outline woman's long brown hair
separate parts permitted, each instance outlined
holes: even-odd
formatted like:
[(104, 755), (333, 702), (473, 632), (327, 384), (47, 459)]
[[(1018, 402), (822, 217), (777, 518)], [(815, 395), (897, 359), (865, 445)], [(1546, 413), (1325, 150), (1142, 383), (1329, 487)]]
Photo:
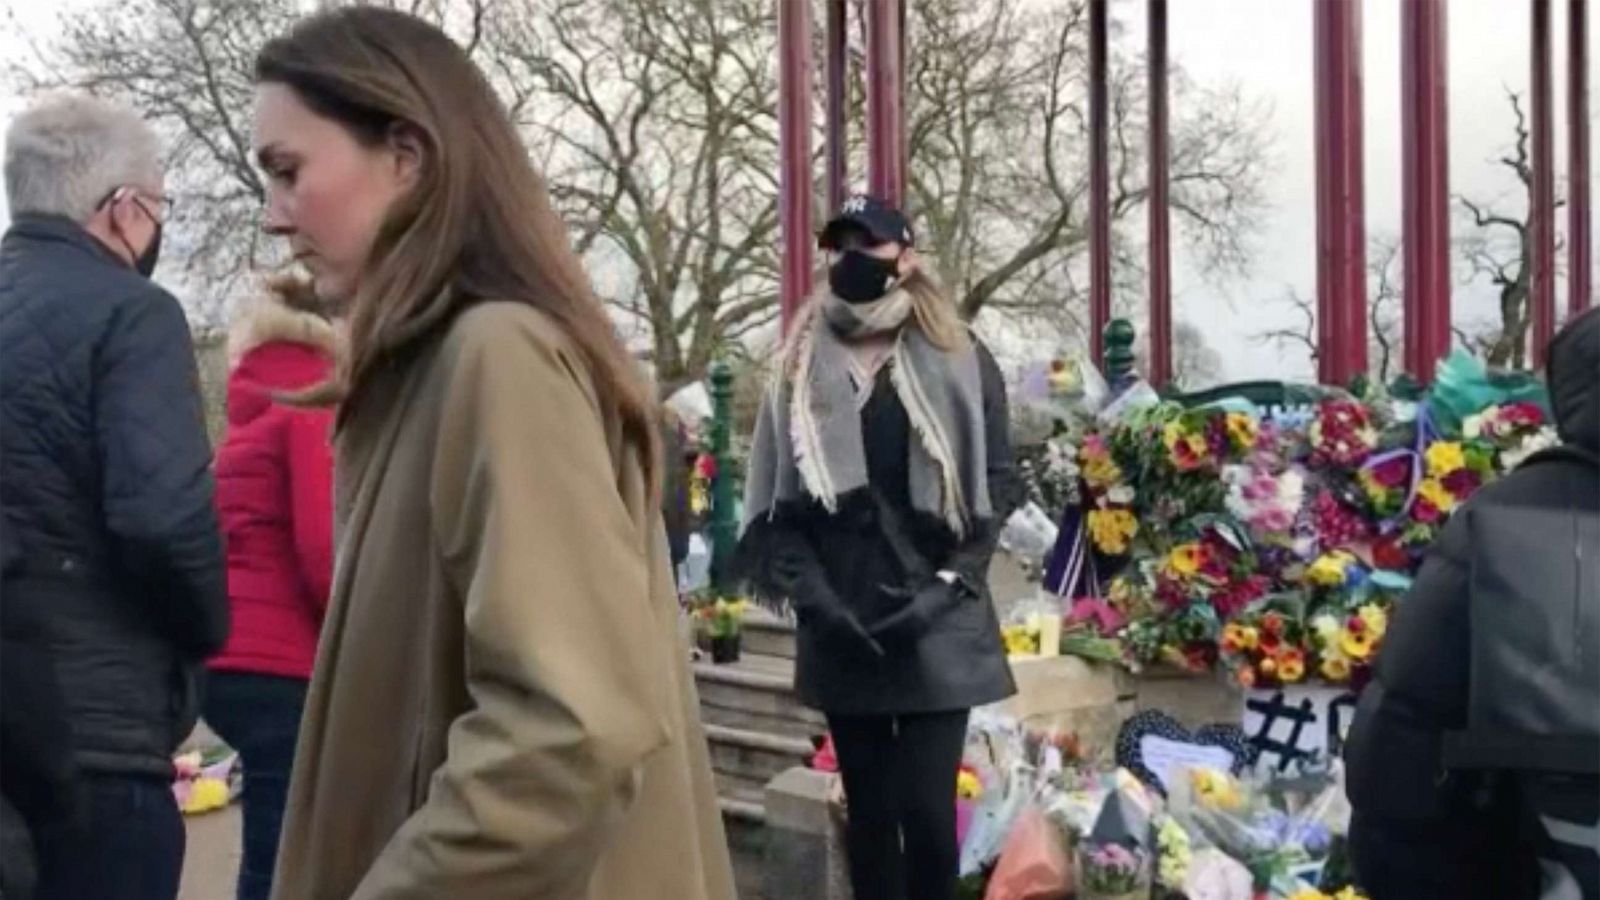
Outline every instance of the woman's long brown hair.
[(349, 309), (349, 347), (340, 362), (329, 399), (340, 402), (340, 424), (372, 398), (363, 395), (380, 366), (402, 361), (473, 303), (485, 300), (521, 301), (545, 313), (570, 335), (587, 362), (601, 403), (621, 419), (626, 436), (641, 448), (649, 484), (659, 484), (659, 442), (652, 396), (595, 295), (544, 184), (494, 90), (461, 48), (439, 29), (405, 13), (373, 7), (350, 7), (311, 16), (265, 46), (256, 59), (256, 82), (286, 84), (312, 110), (343, 125), (369, 147), (387, 141), (397, 128), (412, 129), (425, 146), (417, 186), (389, 211)]

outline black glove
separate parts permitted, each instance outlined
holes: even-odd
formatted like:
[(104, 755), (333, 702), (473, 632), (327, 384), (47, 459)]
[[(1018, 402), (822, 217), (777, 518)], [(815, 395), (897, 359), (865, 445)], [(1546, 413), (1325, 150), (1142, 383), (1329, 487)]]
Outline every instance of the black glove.
[(889, 596), (901, 598), (904, 604), (894, 612), (876, 622), (868, 629), (868, 633), (886, 646), (904, 647), (922, 637), (937, 620), (961, 603), (970, 600), (969, 593), (960, 581), (947, 581), (941, 578), (936, 578), (914, 591), (906, 588), (880, 587), (880, 591)]
[(792, 599), (803, 624), (816, 630), (827, 641), (863, 648), (878, 658), (886, 655), (884, 648), (867, 630), (856, 616), (837, 596), (831, 587), (811, 577), (799, 584)]

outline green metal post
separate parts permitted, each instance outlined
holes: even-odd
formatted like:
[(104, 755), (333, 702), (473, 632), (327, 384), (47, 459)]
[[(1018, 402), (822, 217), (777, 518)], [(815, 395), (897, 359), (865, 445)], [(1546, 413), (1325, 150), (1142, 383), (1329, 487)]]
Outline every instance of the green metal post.
[(723, 360), (717, 360), (711, 367), (710, 376), (713, 413), (711, 432), (711, 446), (715, 467), (715, 474), (711, 488), (711, 525), (712, 555), (711, 576), (714, 587), (719, 591), (731, 590), (730, 565), (738, 534), (735, 506), (734, 461), (732, 457), (732, 428), (733, 372)]
[(1104, 360), (1104, 375), (1114, 394), (1122, 392), (1134, 374), (1135, 358), (1133, 347), (1136, 337), (1135, 328), (1129, 320), (1122, 318), (1114, 318), (1105, 327), (1104, 338), (1105, 353)]

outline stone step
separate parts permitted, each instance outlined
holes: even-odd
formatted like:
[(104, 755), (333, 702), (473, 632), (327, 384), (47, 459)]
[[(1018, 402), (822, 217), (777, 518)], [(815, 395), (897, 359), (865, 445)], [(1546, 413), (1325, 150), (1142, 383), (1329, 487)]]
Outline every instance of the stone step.
[(741, 794), (758, 802), (765, 785), (772, 777), (797, 765), (804, 765), (814, 751), (809, 741), (780, 735), (707, 724), (705, 728), (713, 769), (717, 777), (719, 794), (725, 797)]
[(794, 660), (796, 652), (795, 623), (791, 617), (778, 615), (757, 606), (747, 613), (743, 625), (741, 642), (743, 650), (749, 654)]
[(718, 665), (703, 660), (694, 665), (703, 721), (709, 724), (781, 735), (798, 739), (807, 739), (827, 731), (822, 715), (803, 706), (793, 691), (793, 662), (785, 658), (746, 653), (738, 663)]

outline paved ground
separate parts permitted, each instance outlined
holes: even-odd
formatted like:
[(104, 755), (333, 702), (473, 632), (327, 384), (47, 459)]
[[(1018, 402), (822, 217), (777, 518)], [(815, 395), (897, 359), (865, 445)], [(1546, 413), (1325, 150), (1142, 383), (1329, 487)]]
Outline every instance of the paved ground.
[(186, 817), (188, 844), (179, 900), (233, 900), (240, 845), (240, 809), (236, 803), (223, 810), (200, 816)]

